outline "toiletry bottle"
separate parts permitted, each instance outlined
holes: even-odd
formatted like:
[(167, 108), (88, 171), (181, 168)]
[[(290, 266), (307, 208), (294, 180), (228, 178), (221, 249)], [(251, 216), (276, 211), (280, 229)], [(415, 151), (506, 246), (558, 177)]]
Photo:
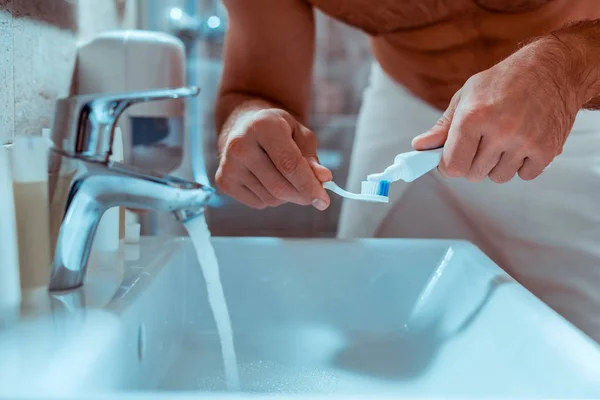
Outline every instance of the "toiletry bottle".
[(50, 275), (51, 257), (50, 234), (50, 223), (48, 201), (48, 161), (49, 141), (43, 137), (23, 137), (16, 137), (15, 142), (10, 151), (13, 181), (19, 250), (19, 256), (21, 287), (23, 291), (23, 305), (26, 309), (30, 304), (25, 303), (36, 302), (41, 298), (47, 302), (47, 289)]
[(10, 147), (0, 144), (0, 328), (14, 321), (18, 317), (21, 299), (18, 252), (18, 246), (13, 188), (10, 162), (9, 155)]

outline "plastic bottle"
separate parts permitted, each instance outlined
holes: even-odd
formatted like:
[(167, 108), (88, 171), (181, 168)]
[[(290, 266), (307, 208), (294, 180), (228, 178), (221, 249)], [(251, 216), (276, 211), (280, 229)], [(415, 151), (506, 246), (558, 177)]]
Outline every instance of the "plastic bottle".
[(9, 155), (10, 147), (0, 144), (0, 327), (9, 324), (18, 318), (21, 299), (19, 267), (19, 256), (13, 186)]
[(15, 142), (10, 151), (13, 182), (19, 251), (20, 279), (22, 294), (23, 306), (27, 308), (40, 305), (39, 301), (47, 302), (47, 290), (50, 276), (51, 256), (50, 222), (48, 192), (48, 163), (49, 141), (44, 136), (30, 137), (21, 136), (16, 138)]

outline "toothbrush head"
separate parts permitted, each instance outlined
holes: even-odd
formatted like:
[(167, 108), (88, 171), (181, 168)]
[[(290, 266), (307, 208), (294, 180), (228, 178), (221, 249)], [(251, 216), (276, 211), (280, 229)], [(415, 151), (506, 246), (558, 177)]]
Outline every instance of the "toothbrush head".
[(361, 186), (361, 194), (368, 195), (373, 195), (385, 197), (387, 198), (389, 194), (389, 181), (384, 180), (380, 181), (362, 181)]
[(377, 182), (363, 181), (361, 185), (361, 193), (351, 193), (341, 188), (332, 181), (329, 181), (322, 184), (324, 188), (334, 192), (339, 195), (346, 198), (361, 201), (381, 203), (388, 203), (389, 199), (388, 194), (389, 182), (385, 181), (383, 185), (380, 184), (383, 182)]

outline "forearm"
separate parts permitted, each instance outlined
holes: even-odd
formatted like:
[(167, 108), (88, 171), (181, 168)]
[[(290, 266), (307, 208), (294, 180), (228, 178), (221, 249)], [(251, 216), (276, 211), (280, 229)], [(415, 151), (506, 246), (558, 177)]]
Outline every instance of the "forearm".
[(600, 20), (588, 20), (575, 22), (555, 31), (551, 35), (561, 46), (563, 55), (558, 61), (564, 63), (564, 72), (570, 84), (575, 90), (578, 105), (582, 108), (589, 109), (600, 109)]
[(313, 9), (309, 2), (301, 0), (222, 0), (228, 11), (229, 28), (226, 36), (223, 57), (223, 72), (219, 90), (218, 102), (215, 116), (218, 132), (223, 135), (241, 117), (251, 112), (269, 108), (279, 108), (286, 111), (302, 122), (307, 118), (310, 98), (315, 30)]

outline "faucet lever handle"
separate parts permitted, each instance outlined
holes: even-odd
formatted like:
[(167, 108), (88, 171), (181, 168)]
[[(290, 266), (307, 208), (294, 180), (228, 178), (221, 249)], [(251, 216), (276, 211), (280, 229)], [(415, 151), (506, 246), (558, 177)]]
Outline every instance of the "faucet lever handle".
[(135, 104), (144, 102), (165, 100), (196, 96), (200, 93), (200, 89), (193, 86), (188, 87), (172, 88), (132, 92), (81, 95), (64, 98), (57, 101), (52, 133), (54, 145), (67, 154), (93, 161), (108, 162), (111, 153), (115, 126), (118, 119), (125, 109)]
[(125, 109), (134, 104), (143, 102), (176, 99), (184, 97), (190, 97), (198, 95), (200, 91), (199, 88), (191, 86), (192, 87), (184, 87), (169, 89), (162, 89), (134, 92), (116, 93), (97, 96), (90, 102), (105, 109), (102, 114), (107, 113), (109, 117), (113, 117), (113, 123)]

